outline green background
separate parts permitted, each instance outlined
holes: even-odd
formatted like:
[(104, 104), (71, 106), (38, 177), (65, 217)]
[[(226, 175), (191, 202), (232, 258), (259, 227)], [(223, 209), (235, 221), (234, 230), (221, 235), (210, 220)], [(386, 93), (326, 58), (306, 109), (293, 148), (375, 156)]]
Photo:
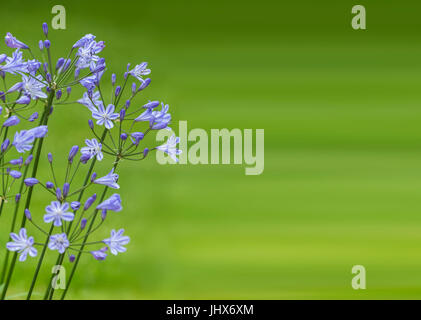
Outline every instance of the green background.
[[(124, 211), (109, 216), (107, 226), (97, 236), (105, 236), (111, 228), (124, 227), (132, 239), (127, 253), (100, 263), (85, 256), (68, 296), (73, 299), (350, 299), (421, 298), (421, 160), (420, 99), (421, 53), (420, 30), (421, 4), (415, 1), (189, 1), (73, 1), (59, 1), (67, 10), (67, 30), (51, 30), (53, 57), (64, 56), (71, 45), (85, 33), (92, 33), (108, 45), (101, 55), (106, 58), (108, 69), (104, 77), (123, 72), (128, 61), (133, 64), (148, 61), (152, 70), (152, 84), (138, 101), (139, 105), (148, 99), (158, 99), (170, 104), (176, 131), (178, 120), (188, 120), (189, 128), (265, 129), (265, 170), (261, 176), (246, 176), (242, 165), (158, 165), (153, 157), (139, 163), (123, 163), (119, 172)], [(51, 7), (58, 2), (28, 0), (2, 3), (1, 32), (8, 31), (34, 47), (41, 36), (41, 22), (51, 22)], [(81, 144), (89, 134), (86, 122), (90, 115), (84, 106), (72, 105), (56, 109), (44, 150), (53, 150), (63, 172), (67, 151), (74, 144)], [(28, 289), (36, 259), (19, 263), (9, 295), (20, 294)], [(351, 7), (361, 3), (367, 8), (367, 31), (351, 29)], [(367, 289), (356, 291), (351, 288), (351, 267), (362, 264), (367, 269)], [(36, 190), (33, 215), (41, 220), (43, 209), (50, 199), (42, 190)], [(35, 290), (43, 293), (55, 255), (51, 255)], [(2, 247), (7, 239), (4, 215), (0, 225)], [(105, 174), (111, 164), (109, 159), (97, 172)], [(41, 176), (49, 173), (42, 168)]]

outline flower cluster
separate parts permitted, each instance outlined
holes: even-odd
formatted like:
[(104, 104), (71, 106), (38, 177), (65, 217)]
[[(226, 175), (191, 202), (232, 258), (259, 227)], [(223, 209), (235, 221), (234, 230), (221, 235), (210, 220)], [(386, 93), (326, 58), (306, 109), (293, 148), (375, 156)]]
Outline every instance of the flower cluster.
[[(15, 49), (11, 57), (0, 55), (0, 77), (8, 73), (19, 78), (8, 90), (0, 93), (0, 98), (3, 102), (8, 116), (0, 130), (0, 137), (5, 130), (0, 157), (3, 175), (13, 178), (11, 183), (4, 183), (2, 200), (14, 196), (17, 210), (21, 196), (27, 192), (27, 199), (22, 218), (21, 229), (12, 224), (9, 243), (5, 247), (22, 261), (29, 257), (40, 257), (28, 295), (30, 297), (47, 249), (58, 252), (57, 265), (63, 264), (64, 255), (73, 265), (71, 275), (75, 273), (81, 254), (88, 254), (97, 260), (106, 260), (109, 251), (113, 256), (125, 251), (130, 239), (121, 228), (111, 228), (108, 238), (90, 241), (90, 236), (103, 226), (109, 212), (120, 212), (123, 208), (120, 194), (107, 195), (108, 190), (120, 190), (118, 168), (122, 160), (143, 161), (152, 151), (159, 150), (164, 152), (175, 161), (181, 152), (177, 147), (179, 139), (173, 134), (164, 145), (144, 145), (146, 136), (158, 130), (171, 130), (171, 117), (168, 104), (157, 100), (137, 102), (137, 96), (151, 84), (151, 79), (146, 77), (152, 73), (145, 61), (134, 66), (127, 64), (118, 84), (116, 73), (110, 76), (112, 92), (104, 96), (101, 88), (106, 70), (106, 60), (100, 56), (105, 47), (104, 41), (97, 41), (94, 35), (88, 34), (76, 41), (65, 58), (60, 58), (53, 65), (50, 52), (51, 43), (48, 37), (48, 26), (44, 23), (42, 28), (46, 39), (40, 40), (38, 46), (43, 59), (36, 60), (28, 46), (8, 33), (5, 39), (7, 46)], [(47, 121), (56, 106), (75, 103), (85, 106), (90, 116), (88, 122), (90, 135), (86, 137), (84, 146), (74, 145), (67, 156), (67, 166), (65, 172), (57, 174), (53, 155), (49, 152), (45, 163), (50, 167), (50, 177), (41, 179), (36, 176), (42, 142), (37, 145), (36, 160), (31, 175), (21, 169), (31, 164), (34, 141), (45, 137), (48, 131)], [(12, 142), (7, 139), (7, 131), (25, 118), (30, 123), (39, 117), (37, 112), (26, 118), (19, 112), (39, 103), (44, 107), (40, 119), (41, 125), (15, 132)], [(52, 197), (45, 205), (44, 212), (32, 212), (29, 206), (33, 188), (42, 189)], [(45, 235), (45, 242), (36, 242), (25, 225), (25, 221)], [(78, 101), (68, 101), (74, 85), (80, 85), (86, 90)], [(5, 154), (13, 147), (17, 153), (31, 152), (29, 156), (5, 161)], [(6, 195), (5, 190), (10, 190), (13, 180), (21, 179), (21, 193)], [(99, 177), (94, 171), (99, 161), (109, 162), (109, 169)], [(7, 279), (1, 298), (5, 296), (14, 267), (14, 259), (8, 269)], [(53, 298), (54, 288), (48, 287), (45, 297)], [(76, 176), (84, 176), (82, 185), (75, 186)], [(26, 50), (32, 58), (24, 61), (22, 52)], [(64, 297), (70, 284), (71, 278), (62, 297)], [(63, 98), (63, 91), (68, 94)], [(62, 181), (56, 178), (62, 176)]]

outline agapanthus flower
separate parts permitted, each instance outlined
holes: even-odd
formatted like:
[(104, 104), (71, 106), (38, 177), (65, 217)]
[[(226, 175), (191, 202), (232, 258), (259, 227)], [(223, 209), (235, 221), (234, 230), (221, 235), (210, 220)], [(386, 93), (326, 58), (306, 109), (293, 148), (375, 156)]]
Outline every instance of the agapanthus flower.
[(47, 98), (47, 94), (41, 90), (46, 86), (42, 81), (42, 76), (40, 75), (36, 76), (34, 80), (34, 77), (29, 77), (23, 74), (22, 79), (22, 84), (23, 82), (22, 89), (24, 90), (25, 94), (29, 96), (34, 100), (38, 98)]
[(145, 111), (139, 116), (134, 120), (137, 121), (149, 121), (150, 125), (150, 128), (154, 130), (165, 129), (170, 129), (168, 126), (171, 120), (171, 114), (168, 113), (169, 108), (168, 104), (161, 103), (162, 107), (161, 111), (151, 111), (154, 106), (152, 107), (147, 107), (147, 110)]
[(16, 149), (19, 153), (23, 153), (32, 149), (33, 145), (31, 144), (34, 142), (35, 138), (41, 138), (45, 136), (45, 135), (48, 131), (48, 127), (46, 126), (41, 126), (28, 130), (24, 130), (15, 133), (14, 140), (12, 144)]
[(36, 257), (37, 255), (37, 250), (33, 247), (34, 243), (34, 238), (32, 237), (27, 238), (27, 233), (25, 228), (21, 228), (19, 234), (14, 233), (10, 233), (10, 237), (11, 237), (13, 241), (12, 242), (8, 242), (6, 246), (8, 250), (13, 251), (17, 251), (19, 254), (20, 252), (19, 261), (25, 261), (27, 257), (28, 253), (31, 257)]
[(180, 139), (178, 136), (177, 138), (174, 134), (170, 137), (169, 137), (166, 143), (160, 146), (156, 147), (156, 149), (160, 150), (168, 154), (173, 160), (177, 162), (179, 161), (177, 157), (175, 157), (183, 152), (175, 147), (179, 143)]
[(82, 148), (81, 149), (81, 153), (84, 155), (89, 155), (90, 158), (96, 156), (97, 160), (100, 161), (103, 159), (103, 153), (101, 152), (102, 146), (102, 144), (98, 142), (94, 137), (93, 139), (89, 140), (90, 139), (86, 139), (85, 142), (87, 146)]
[(76, 67), (79, 69), (83, 69), (89, 67), (95, 67), (100, 58), (96, 55), (102, 51), (105, 46), (103, 41), (97, 42), (94, 40), (96, 36), (90, 35), (85, 36), (74, 45), (79, 47), (77, 54), (79, 58)]
[(40, 68), (41, 64), (40, 62), (35, 59), (31, 60), (28, 60), (27, 65), (27, 69), (30, 74), (35, 75), (36, 71)]
[(65, 233), (60, 233), (62, 234), (58, 234), (50, 236), (50, 240), (48, 246), (49, 249), (54, 250), (59, 250), (57, 251), (61, 254), (64, 253), (67, 248), (68, 248), (70, 244)]
[(65, 221), (71, 221), (74, 219), (74, 215), (72, 212), (68, 212), (69, 208), (69, 204), (67, 202), (62, 204), (60, 202), (56, 201), (52, 201), (50, 205), (48, 205), (45, 209), (47, 213), (44, 216), (44, 222), (49, 223), (53, 221), (54, 221), (54, 226), (58, 226), (57, 227), (62, 225), (62, 220)]
[(103, 243), (107, 244), (110, 250), (113, 255), (117, 255), (119, 252), (121, 253), (126, 251), (127, 249), (123, 246), (128, 244), (130, 241), (130, 237), (126, 236), (123, 236), (124, 230), (123, 228), (116, 232), (114, 229), (111, 232), (111, 237), (103, 240)]
[(109, 210), (113, 211), (118, 212), (122, 210), (120, 194), (113, 194), (112, 196), (104, 201), (95, 208), (98, 210)]
[(148, 75), (152, 72), (151, 71), (150, 69), (147, 69), (147, 64), (148, 63), (144, 62), (140, 64), (135, 66), (135, 68), (130, 71), (129, 70), (129, 74), (133, 76), (139, 80), (139, 81), (143, 82), (144, 80), (141, 76)]
[(120, 115), (118, 113), (114, 113), (115, 108), (113, 104), (108, 105), (106, 110), (102, 104), (100, 104), (97, 111), (96, 112), (92, 112), (92, 117), (97, 120), (96, 124), (100, 125), (104, 124), (107, 129), (110, 129), (114, 127), (114, 125), (113, 121), (117, 119)]
[(28, 49), (29, 47), (27, 45), (20, 41), (15, 38), (11, 33), (7, 33), (5, 37), (5, 42), (7, 46), (11, 48), (22, 49)]
[[(101, 98), (99, 91), (97, 91), (93, 93), (91, 99), (89, 97), (88, 92), (86, 92), (84, 93), (82, 98), (77, 101), (79, 103), (86, 106), (92, 112), (97, 112), (97, 105), (98, 107), (101, 103), (102, 105)], [(91, 100), (92, 98), (92, 102)]]
[(23, 174), (19, 171), (15, 170), (11, 170), (9, 173), (9, 175), (15, 179), (19, 179), (22, 175)]
[(119, 176), (119, 175), (114, 173), (114, 168), (112, 168), (110, 172), (105, 176), (97, 179), (93, 181), (93, 183), (98, 184), (105, 185), (111, 188), (115, 189), (119, 189), (120, 187), (117, 183)]
[(104, 247), (99, 250), (93, 251), (90, 252), (96, 260), (101, 261), (106, 259), (107, 255), (105, 252), (109, 249), (106, 247)]
[(13, 74), (18, 73), (27, 72), (27, 63), (23, 61), (22, 54), (22, 53), (18, 48), (17, 50), (13, 52), (12, 57), (7, 57), (5, 65), (1, 66), (0, 65), (0, 70), (4, 72), (7, 72)]

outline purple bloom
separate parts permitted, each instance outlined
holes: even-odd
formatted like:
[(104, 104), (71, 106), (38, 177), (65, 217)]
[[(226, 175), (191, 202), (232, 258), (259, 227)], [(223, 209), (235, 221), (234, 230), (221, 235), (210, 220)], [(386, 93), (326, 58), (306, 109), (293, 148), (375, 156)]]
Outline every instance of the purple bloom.
[(44, 47), (48, 49), (50, 48), (51, 44), (51, 43), (48, 39), (44, 41)]
[(72, 209), (72, 210), (77, 211), (80, 207), (80, 202), (78, 201), (73, 201), (73, 203), (72, 201), (70, 205)]
[(20, 41), (15, 38), (11, 33), (7, 33), (5, 37), (5, 42), (8, 47), (18, 49), (28, 49), (29, 47), (27, 45)]
[(142, 108), (147, 109), (153, 109), (157, 107), (158, 105), (159, 107), (160, 102), (158, 101), (151, 101), (149, 102), (143, 106), (142, 107)]
[(173, 134), (169, 139), (168, 137), (167, 143), (157, 147), (155, 148), (166, 153), (175, 161), (178, 162), (178, 158), (175, 156), (182, 153), (182, 151), (176, 148), (176, 145), (179, 143), (180, 139)]
[(113, 211), (118, 212), (122, 210), (120, 194), (113, 194), (112, 196), (104, 201), (95, 208), (98, 210), (109, 210)]
[(152, 79), (148, 78), (144, 80), (143, 83), (142, 82), (138, 89), (138, 93), (139, 92), (143, 90), (147, 87), (148, 87), (151, 82), (151, 80)]
[(94, 182), (95, 178), (96, 180), (97, 174), (94, 172), (91, 176), (91, 177), (90, 181), (93, 182)]
[(153, 109), (155, 107), (153, 103), (151, 101), (151, 103), (144, 106), (148, 109), (140, 115), (140, 116), (135, 119), (135, 121), (149, 121), (150, 125), (150, 128), (154, 130), (165, 129), (169, 129), (168, 124), (169, 124), (171, 120), (171, 116), (168, 112), (169, 106), (164, 104), (165, 103), (161, 103), (162, 107), (161, 111), (152, 111), (152, 107)]
[(61, 254), (64, 253), (67, 248), (68, 248), (70, 244), (65, 233), (63, 233), (61, 234), (52, 235), (50, 238), (50, 240), (48, 246), (49, 249), (54, 250), (59, 250), (57, 251)]
[(35, 75), (36, 71), (40, 68), (41, 64), (40, 62), (34, 59), (33, 60), (29, 60), (27, 63), (27, 68), (29, 73), (33, 75)]
[(18, 117), (13, 115), (14, 116), (9, 117), (3, 124), (3, 127), (9, 127), (14, 126), (18, 124), (19, 124), (20, 120)]
[(96, 36), (91, 35), (87, 35), (81, 39), (76, 43), (74, 47), (79, 47), (77, 54), (79, 58), (76, 67), (79, 69), (83, 69), (88, 67), (95, 68), (96, 64), (100, 59), (97, 54), (102, 51), (105, 46), (103, 41), (97, 42), (94, 40)]
[(129, 74), (133, 76), (139, 80), (139, 81), (143, 82), (144, 80), (141, 76), (148, 75), (152, 72), (151, 71), (150, 69), (147, 69), (147, 64), (146, 62), (142, 62), (141, 64), (135, 66), (135, 68), (130, 71)]
[(37, 98), (47, 98), (47, 94), (42, 91), (42, 90), (46, 85), (43, 83), (41, 74), (35, 77), (29, 77), (23, 74), (22, 79), (22, 84), (23, 82), (22, 88), (24, 91), (26, 95), (30, 96), (33, 100)]
[(22, 57), (22, 53), (18, 48), (14, 53), (13, 51), (12, 57), (8, 57), (6, 60), (6, 64), (4, 66), (0, 66), (0, 70), (4, 72), (7, 72), (13, 74), (17, 73), (28, 72), (27, 67), (27, 63), (23, 61)]
[(61, 99), (62, 95), (62, 91), (61, 90), (57, 90), (56, 93), (56, 99), (59, 100)]
[(18, 99), (16, 100), (16, 104), (25, 105), (29, 104), (31, 101), (31, 97), (28, 95), (24, 95), (22, 96)]
[(146, 147), (143, 151), (143, 157), (145, 158), (148, 154), (149, 153), (149, 149), (147, 148)]
[(72, 263), (74, 262), (76, 257), (74, 257), (76, 256), (72, 254), (70, 255), (69, 256), (69, 262)]
[(35, 178), (26, 178), (24, 181), (24, 182), (27, 187), (31, 187), (39, 183), (39, 181)]
[(101, 261), (106, 259), (107, 255), (105, 252), (109, 249), (106, 247), (105, 247), (99, 250), (90, 252), (96, 260)]
[(35, 138), (40, 138), (44, 137), (48, 130), (47, 126), (41, 126), (28, 130), (24, 130), (15, 133), (14, 140), (12, 144), (16, 149), (19, 153), (23, 153), (32, 149), (32, 143), (34, 142)]
[(90, 100), (89, 96), (87, 92), (84, 93), (83, 98), (78, 100), (77, 102), (86, 106), (92, 112), (97, 112), (97, 106), (101, 105), (102, 103), (100, 99), (101, 99), (99, 91), (97, 91), (93, 93), (91, 98)]
[(119, 176), (119, 175), (114, 173), (114, 168), (112, 168), (110, 172), (105, 176), (95, 180), (94, 181), (93, 183), (98, 184), (105, 185), (111, 188), (115, 189), (119, 189), (120, 187), (117, 183)]
[(141, 132), (133, 132), (131, 135), (131, 139), (133, 143), (133, 144), (138, 145), (140, 141), (144, 138), (144, 134)]
[(25, 228), (21, 228), (19, 234), (13, 233), (10, 234), (11, 239), (12, 237), (13, 242), (8, 242), (6, 246), (9, 251), (17, 251), (19, 254), (20, 252), (19, 261), (25, 261), (27, 257), (28, 253), (31, 257), (36, 257), (37, 255), (37, 251), (34, 247), (33, 249), (34, 242), (34, 238), (32, 237), (27, 237), (26, 229)]
[(22, 175), (23, 174), (19, 171), (15, 170), (11, 170), (9, 174), (9, 175), (15, 179), (19, 179)]
[(125, 141), (126, 139), (127, 141), (128, 135), (126, 133), (122, 133), (120, 136), (121, 140)]
[(60, 188), (56, 188), (56, 196), (57, 200), (61, 201), (59, 200), (61, 200), (61, 189)]
[(46, 181), (46, 186), (49, 190), (50, 189), (54, 188), (54, 184), (52, 182), (48, 181), (47, 183)]
[(128, 244), (130, 242), (130, 238), (127, 236), (123, 236), (124, 230), (123, 228), (116, 232), (114, 229), (111, 232), (111, 237), (103, 240), (103, 243), (107, 244), (110, 250), (113, 255), (117, 255), (119, 252), (121, 253), (126, 251), (127, 249), (123, 246)]
[(119, 113), (114, 113), (115, 108), (114, 105), (110, 104), (105, 110), (104, 107), (101, 103), (97, 111), (92, 113), (92, 117), (97, 120), (96, 124), (100, 125), (104, 124), (107, 129), (110, 129), (114, 127), (113, 119), (114, 120), (115, 120), (119, 117)]
[(78, 48), (86, 45), (87, 44), (88, 44), (96, 38), (95, 36), (91, 34), (87, 34), (79, 40), (73, 45), (73, 48)]
[(58, 227), (62, 225), (62, 220), (65, 221), (71, 221), (74, 219), (74, 215), (72, 212), (68, 212), (69, 206), (67, 202), (63, 204), (57, 201), (52, 201), (50, 205), (45, 208), (46, 212), (47, 212), (44, 216), (44, 222), (49, 223), (53, 221), (54, 221), (54, 226)]
[(97, 160), (100, 161), (103, 159), (103, 154), (101, 151), (102, 147), (102, 143), (98, 143), (98, 141), (94, 138), (90, 140), (88, 139), (85, 140), (87, 147), (85, 147), (81, 148), (81, 152), (83, 156), (84, 154), (88, 155), (91, 158), (95, 156), (96, 156)]
[(21, 195), (19, 192), (17, 195), (16, 193), (15, 200), (16, 203), (20, 201), (21, 197)]

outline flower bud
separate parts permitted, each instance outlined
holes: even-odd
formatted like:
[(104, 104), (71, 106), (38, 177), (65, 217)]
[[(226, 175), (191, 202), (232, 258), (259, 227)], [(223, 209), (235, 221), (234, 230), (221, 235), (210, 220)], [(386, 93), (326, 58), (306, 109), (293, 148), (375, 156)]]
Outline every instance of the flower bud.
[(132, 89), (131, 87), (132, 91), (133, 96), (136, 92), (137, 88), (136, 83), (132, 83)]
[(120, 93), (121, 91), (121, 87), (119, 86), (117, 86), (115, 90), (115, 94), (116, 98)]
[(11, 170), (9, 173), (10, 176), (15, 179), (19, 179), (22, 175), (23, 174), (19, 171), (15, 170)]
[(23, 158), (21, 157), (17, 159), (13, 159), (8, 162), (12, 165), (22, 165), (23, 161)]
[(116, 82), (116, 74), (113, 73), (111, 77), (112, 85), (114, 86)]
[(72, 210), (77, 211), (80, 207), (80, 202), (78, 201), (73, 201), (73, 203), (72, 201), (70, 205), (72, 209)]
[(26, 166), (30, 164), (31, 163), (33, 159), (33, 155), (31, 154), (30, 154), (25, 161), (24, 165)]
[(83, 164), (85, 164), (89, 161), (91, 157), (88, 153), (83, 153), (85, 154), (82, 154), (80, 158), (80, 162)]
[(95, 178), (96, 180), (97, 174), (94, 172), (91, 176), (91, 177), (90, 181), (93, 182), (94, 182)]
[(61, 57), (62, 58), (59, 58), (56, 64), (56, 70), (60, 69), (64, 64), (65, 63), (65, 59)]
[(9, 127), (14, 126), (18, 124), (19, 124), (20, 121), (18, 117), (16, 116), (12, 116), (10, 117), (3, 123), (3, 127)]
[(158, 101), (151, 101), (149, 102), (143, 106), (142, 107), (142, 108), (149, 109), (153, 109), (157, 107), (158, 105), (159, 107), (160, 102)]
[(48, 153), (47, 156), (49, 162), (52, 163), (53, 159), (53, 157), (51, 153)]
[(89, 197), (85, 203), (84, 208), (85, 211), (89, 209), (91, 205), (95, 202), (97, 195), (95, 194), (93, 194), (90, 198)]
[(56, 196), (57, 200), (61, 200), (61, 194), (62, 196), (61, 189), (60, 188), (56, 188)]
[(70, 86), (66, 88), (67, 95), (70, 95), (72, 90), (72, 89)]
[(126, 112), (125, 109), (121, 109), (120, 114), (120, 121), (123, 121), (125, 117)]
[(5, 152), (8, 148), (10, 144), (10, 140), (7, 138), (1, 145), (1, 152)]
[(38, 119), (39, 114), (37, 113), (39, 112), (37, 112), (33, 113), (29, 118), (28, 121), (31, 122), (36, 121), (34, 120)]
[(101, 219), (104, 221), (106, 218), (107, 214), (107, 210), (103, 209), (105, 210), (102, 210), (101, 215)]
[(85, 219), (84, 217), (81, 221), (81, 225), (80, 226), (81, 230), (82, 230), (86, 227), (87, 221), (86, 217)]
[(56, 91), (56, 99), (59, 100), (60, 100), (60, 99), (62, 96), (62, 92), (60, 89)]
[(76, 257), (74, 257), (76, 256), (72, 254), (70, 255), (69, 256), (69, 262), (72, 263), (74, 262)]
[(41, 40), (40, 39), (38, 45), (39, 43), (39, 49), (42, 51), (44, 48), (44, 42)]
[(149, 149), (147, 148), (146, 147), (143, 151), (143, 157), (145, 158), (148, 154), (149, 153)]
[(44, 34), (45, 34), (46, 38), (48, 35), (48, 27), (47, 23), (44, 22), (42, 25), (42, 29)]
[(64, 198), (67, 197), (70, 187), (70, 184), (69, 183), (65, 183), (63, 186), (63, 196)]
[(44, 47), (48, 49), (50, 48), (51, 42), (49, 40), (45, 40), (44, 43)]
[(18, 203), (19, 202), (21, 198), (21, 194), (19, 193), (15, 195), (15, 202)]
[(71, 148), (69, 153), (68, 158), (69, 163), (72, 163), (74, 158), (78, 152), (79, 148), (80, 147), (76, 145)]
[(30, 213), (29, 209), (25, 209), (24, 212), (27, 219), (31, 221), (32, 219), (31, 213)]
[(90, 128), (93, 129), (94, 128), (94, 124), (92, 120), (90, 119), (89, 118), (88, 123)]
[(46, 181), (46, 186), (49, 190), (50, 189), (54, 188), (54, 184), (52, 182), (48, 181), (47, 183)]
[(125, 141), (127, 139), (128, 135), (126, 133), (122, 133), (120, 136), (121, 140)]
[(35, 178), (28, 178), (24, 180), (24, 182), (27, 187), (31, 187), (39, 183), (39, 181)]

